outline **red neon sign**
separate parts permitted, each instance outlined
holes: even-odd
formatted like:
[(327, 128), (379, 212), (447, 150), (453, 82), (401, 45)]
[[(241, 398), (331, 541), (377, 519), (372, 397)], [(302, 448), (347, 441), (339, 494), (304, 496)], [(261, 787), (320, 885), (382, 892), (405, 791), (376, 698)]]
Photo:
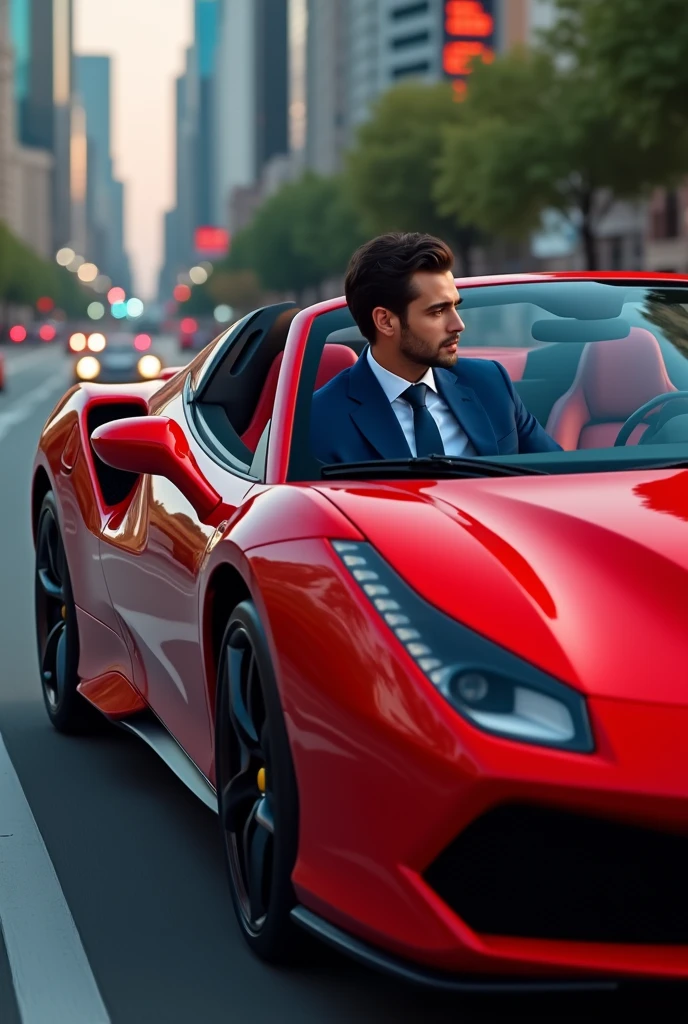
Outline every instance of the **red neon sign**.
[(494, 29), (494, 19), (479, 0), (448, 0), (445, 9), (445, 27), (447, 35), (453, 36), (486, 38), (492, 36)]
[(447, 78), (451, 79), (457, 99), (462, 98), (465, 91), (465, 79), (472, 71), (472, 61), (479, 58), (485, 63), (491, 63), (495, 56), (494, 46), (495, 18), (493, 14), (494, 0), (444, 0), (444, 25), (442, 59), (443, 72)]

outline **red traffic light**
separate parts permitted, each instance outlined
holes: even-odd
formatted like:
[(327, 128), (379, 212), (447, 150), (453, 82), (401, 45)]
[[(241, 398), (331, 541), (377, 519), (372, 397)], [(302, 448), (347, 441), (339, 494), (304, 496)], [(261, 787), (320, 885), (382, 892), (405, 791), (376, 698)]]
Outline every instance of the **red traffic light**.
[(48, 313), (52, 311), (54, 307), (54, 301), (50, 297), (44, 296), (39, 298), (36, 304), (37, 310), (42, 313)]

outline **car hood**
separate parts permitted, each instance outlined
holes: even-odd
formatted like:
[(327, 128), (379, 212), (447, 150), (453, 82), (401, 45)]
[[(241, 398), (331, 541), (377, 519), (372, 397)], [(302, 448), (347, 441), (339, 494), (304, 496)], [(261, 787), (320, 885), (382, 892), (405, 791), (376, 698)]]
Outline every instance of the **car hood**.
[(404, 579), (431, 604), (558, 678), (596, 696), (676, 704), (688, 704), (688, 471), (651, 471), (501, 479), (340, 483), (318, 487), (358, 528)]

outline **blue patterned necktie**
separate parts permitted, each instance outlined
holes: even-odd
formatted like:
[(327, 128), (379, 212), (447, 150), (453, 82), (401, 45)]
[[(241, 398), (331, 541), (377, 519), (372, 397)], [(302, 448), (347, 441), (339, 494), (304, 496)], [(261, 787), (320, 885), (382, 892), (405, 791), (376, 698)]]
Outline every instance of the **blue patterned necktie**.
[(435, 454), (444, 456), (445, 452), (439, 429), (432, 415), (426, 406), (426, 400), (428, 388), (427, 384), (419, 383), (410, 387), (400, 396), (412, 406), (414, 419), (414, 429), (416, 444), (416, 452), (418, 457)]

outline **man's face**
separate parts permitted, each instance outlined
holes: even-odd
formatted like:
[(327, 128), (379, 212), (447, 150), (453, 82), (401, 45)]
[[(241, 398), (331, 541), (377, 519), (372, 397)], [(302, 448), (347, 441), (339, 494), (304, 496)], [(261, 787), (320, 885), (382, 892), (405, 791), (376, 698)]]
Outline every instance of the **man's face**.
[(399, 351), (409, 361), (424, 366), (449, 368), (455, 364), (458, 358), (458, 346), (461, 333), (466, 327), (458, 313), (459, 297), (451, 270), (445, 273), (418, 272), (413, 276), (412, 283), (416, 297), (408, 306), (405, 324), (401, 324)]

